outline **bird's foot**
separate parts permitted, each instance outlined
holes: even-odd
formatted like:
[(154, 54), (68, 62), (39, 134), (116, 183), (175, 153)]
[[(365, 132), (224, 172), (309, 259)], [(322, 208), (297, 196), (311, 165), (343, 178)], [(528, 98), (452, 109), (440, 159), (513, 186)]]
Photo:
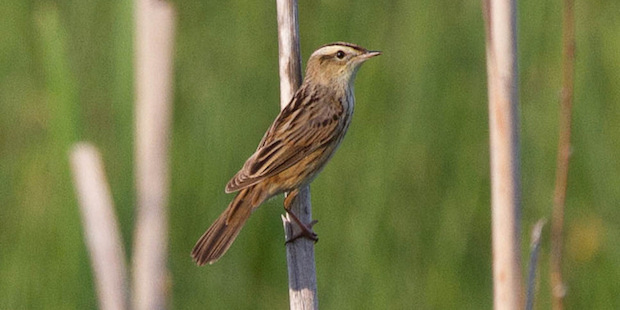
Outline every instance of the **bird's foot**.
[(313, 220), (307, 225), (302, 222), (293, 212), (287, 210), (287, 212), (300, 229), (300, 231), (295, 234), (291, 237), (286, 240), (285, 244), (292, 242), (302, 237), (306, 238), (315, 242), (315, 244), (318, 240), (318, 235), (311, 228), (319, 221)]

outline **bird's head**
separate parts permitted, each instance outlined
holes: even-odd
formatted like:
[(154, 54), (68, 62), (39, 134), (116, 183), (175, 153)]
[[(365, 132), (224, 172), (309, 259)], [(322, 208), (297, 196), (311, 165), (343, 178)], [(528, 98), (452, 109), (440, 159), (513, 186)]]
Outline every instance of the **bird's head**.
[(364, 48), (350, 43), (341, 42), (337, 42), (322, 46), (311, 55), (308, 61), (306, 72), (306, 78), (315, 83), (324, 84), (351, 84), (355, 77), (357, 71), (363, 62), (375, 56), (381, 55), (381, 51), (370, 51)]

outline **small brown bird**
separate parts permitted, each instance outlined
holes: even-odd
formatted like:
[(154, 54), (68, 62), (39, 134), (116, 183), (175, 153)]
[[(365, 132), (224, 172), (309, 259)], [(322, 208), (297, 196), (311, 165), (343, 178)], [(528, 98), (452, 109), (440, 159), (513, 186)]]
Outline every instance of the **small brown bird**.
[(201, 237), (192, 251), (192, 257), (198, 265), (210, 264), (216, 261), (228, 250), (252, 212), (268, 199), (281, 193), (289, 192), (284, 204), (285, 209), (301, 228), (305, 236), (316, 240), (316, 235), (290, 211), (290, 207), (298, 192), (299, 188), (312, 182), (332, 156), (342, 140), (349, 126), (354, 108), (353, 84), (357, 72), (362, 63), (374, 56), (381, 55), (380, 51), (371, 51), (350, 43), (339, 42), (321, 46), (309, 58), (304, 81), (289, 103), (280, 113), (267, 131), (254, 154), (247, 160), (240, 171), (230, 180), (225, 189), (226, 193), (239, 191), (226, 209)]

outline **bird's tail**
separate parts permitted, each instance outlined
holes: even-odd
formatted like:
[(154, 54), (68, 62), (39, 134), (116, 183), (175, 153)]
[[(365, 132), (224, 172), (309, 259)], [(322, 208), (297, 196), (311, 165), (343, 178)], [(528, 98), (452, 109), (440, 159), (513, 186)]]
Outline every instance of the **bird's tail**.
[(250, 187), (240, 191), (226, 209), (200, 238), (194, 247), (191, 254), (195, 262), (200, 266), (207, 263), (211, 264), (217, 261), (229, 248), (234, 241), (252, 212), (262, 201), (257, 201), (252, 197)]

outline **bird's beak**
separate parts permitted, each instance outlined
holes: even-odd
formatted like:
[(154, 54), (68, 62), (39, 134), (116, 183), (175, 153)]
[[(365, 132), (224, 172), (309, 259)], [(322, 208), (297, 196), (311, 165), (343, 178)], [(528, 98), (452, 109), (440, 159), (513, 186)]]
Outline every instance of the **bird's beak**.
[(382, 52), (380, 51), (367, 51), (367, 52), (359, 56), (359, 58), (360, 58), (364, 61), (368, 60), (368, 59), (382, 54)]
[(359, 55), (355, 58), (355, 63), (356, 63), (360, 64), (365, 62), (366, 61), (371, 58), (382, 54), (382, 52), (380, 51), (367, 51), (363, 54)]
[(380, 51), (368, 51), (368, 52), (364, 54), (365, 59), (366, 58), (369, 58), (381, 55), (383, 53)]

